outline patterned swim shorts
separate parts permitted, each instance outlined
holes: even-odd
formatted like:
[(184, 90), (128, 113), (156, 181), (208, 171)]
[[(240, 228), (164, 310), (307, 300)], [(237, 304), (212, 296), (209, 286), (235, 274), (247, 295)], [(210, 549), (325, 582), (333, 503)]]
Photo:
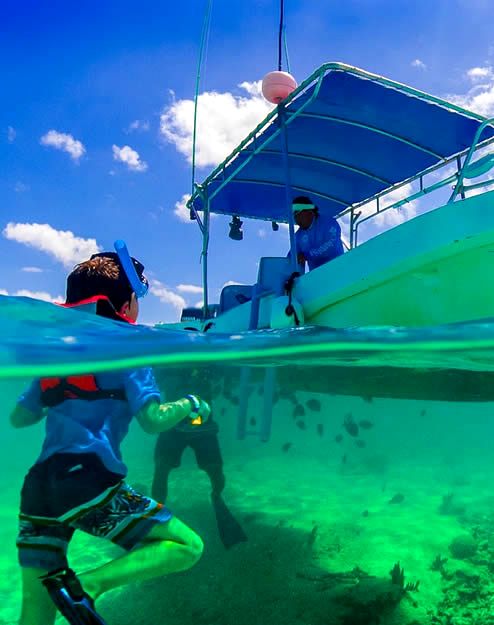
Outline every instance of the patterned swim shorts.
[(20, 566), (51, 570), (68, 566), (67, 551), (70, 540), (76, 529), (111, 541), (126, 550), (130, 550), (140, 543), (155, 525), (168, 522), (172, 516), (171, 512), (161, 504), (135, 490), (118, 476), (107, 471), (96, 456), (88, 454), (59, 454), (42, 463), (34, 466), (26, 476), (21, 497), (20, 528), (17, 542)]

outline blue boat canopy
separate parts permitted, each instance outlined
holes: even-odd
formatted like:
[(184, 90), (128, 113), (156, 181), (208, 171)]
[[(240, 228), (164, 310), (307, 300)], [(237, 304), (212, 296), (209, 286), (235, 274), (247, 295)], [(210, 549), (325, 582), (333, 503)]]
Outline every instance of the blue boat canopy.
[[(412, 178), (468, 149), (480, 125), (486, 118), (435, 97), (401, 84), (340, 63), (327, 63), (317, 70), (279, 107), (273, 111), (197, 189), (188, 204), (197, 211), (202, 211), (207, 197), (210, 212), (287, 223), (286, 191), (287, 173), (283, 156), (283, 142), (286, 135), (291, 195), (309, 195), (322, 212), (335, 216), (351, 206), (364, 201), (399, 183)], [(483, 142), (494, 137), (494, 128), (487, 126), (482, 137)]]

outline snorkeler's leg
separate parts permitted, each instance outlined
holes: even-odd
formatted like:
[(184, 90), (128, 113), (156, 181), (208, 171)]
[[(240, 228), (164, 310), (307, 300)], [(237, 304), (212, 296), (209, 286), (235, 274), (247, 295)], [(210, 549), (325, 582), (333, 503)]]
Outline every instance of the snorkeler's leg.
[(161, 433), (158, 437), (155, 448), (154, 457), (154, 470), (152, 486), (152, 496), (156, 501), (165, 502), (168, 495), (168, 485), (169, 475), (172, 470), (179, 467), (181, 463), (181, 458), (186, 445), (185, 437), (181, 437), (179, 432), (172, 430)]
[(198, 435), (195, 439), (191, 439), (190, 444), (194, 451), (199, 468), (207, 474), (210, 480), (211, 486), (211, 496), (220, 496), (224, 489), (225, 485), (225, 476), (223, 470), (223, 461), (217, 433), (209, 433), (209, 432), (200, 437)]
[(22, 567), (22, 610), (19, 625), (52, 625), (55, 621), (56, 613), (56, 609), (49, 595), (41, 582), (40, 577), (46, 574), (46, 569), (30, 568)]
[(193, 445), (198, 465), (203, 470), (207, 473), (211, 482), (211, 500), (215, 514), (219, 534), (221, 541), (227, 550), (238, 544), (248, 540), (247, 536), (240, 524), (224, 501), (222, 495), (225, 485), (225, 476), (223, 470), (223, 461), (218, 437), (216, 433), (209, 433), (201, 438), (197, 438)]
[(154, 526), (143, 540), (140, 546), (123, 556), (92, 570), (78, 576), (85, 590), (95, 599), (109, 590), (132, 582), (143, 581), (157, 577), (189, 569), (200, 559), (203, 551), (203, 543), (201, 539), (196, 533), (177, 518), (173, 516), (168, 522)]

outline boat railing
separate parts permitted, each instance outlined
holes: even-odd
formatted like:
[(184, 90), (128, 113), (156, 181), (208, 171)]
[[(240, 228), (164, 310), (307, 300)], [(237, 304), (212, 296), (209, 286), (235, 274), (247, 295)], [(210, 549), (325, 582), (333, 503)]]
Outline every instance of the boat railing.
[[(494, 175), (476, 183), (465, 184), (465, 179), (470, 180), (487, 175), (494, 166), (494, 152), (489, 152), (472, 162), (473, 155), (479, 150), (484, 150), (494, 142), (494, 137), (480, 143), (481, 136), (486, 127), (494, 125), (494, 117), (486, 120), (479, 126), (471, 146), (462, 152), (442, 161), (434, 166), (418, 174), (388, 188), (371, 197), (349, 207), (339, 214), (337, 218), (349, 217), (350, 228), (349, 246), (351, 250), (358, 245), (358, 232), (361, 225), (386, 211), (400, 208), (451, 184), (452, 190), (448, 203), (454, 202), (459, 195), (464, 200), (467, 192), (476, 190), (494, 185)], [(419, 189), (394, 202), (385, 204), (387, 198), (391, 193), (395, 193), (414, 183), (418, 183)], [(436, 174), (443, 170), (447, 170), (450, 165), (456, 165), (456, 171), (429, 185), (425, 185), (425, 179), (432, 174)], [(373, 201), (375, 209), (371, 212), (365, 210)]]

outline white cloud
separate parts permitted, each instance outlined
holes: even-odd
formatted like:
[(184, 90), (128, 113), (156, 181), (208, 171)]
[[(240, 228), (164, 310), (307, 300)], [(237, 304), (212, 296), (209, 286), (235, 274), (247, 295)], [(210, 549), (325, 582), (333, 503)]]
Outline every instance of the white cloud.
[(488, 80), (493, 78), (493, 72), (492, 67), (488, 66), (484, 66), (482, 67), (474, 67), (467, 70), (466, 75), (468, 79), (475, 83), (480, 82), (487, 79)]
[(22, 181), (17, 181), (14, 186), (14, 191), (17, 193), (23, 193), (27, 191), (29, 191), (30, 187), (26, 184), (21, 182)]
[(147, 132), (150, 128), (150, 124), (148, 121), (144, 120), (134, 120), (134, 121), (130, 123), (127, 129), (127, 132), (130, 133), (136, 131)]
[(190, 194), (184, 194), (181, 199), (175, 203), (174, 213), (177, 218), (181, 221), (185, 223), (194, 223), (194, 221), (190, 219), (190, 212), (186, 205), (187, 201), (191, 198)]
[(9, 143), (13, 143), (15, 141), (16, 137), (17, 134), (15, 129), (11, 126), (8, 126), (7, 131), (7, 139)]
[(411, 63), (411, 66), (422, 70), (426, 70), (427, 69), (427, 65), (420, 59), (416, 58), (418, 59), (414, 59)]
[[(380, 233), (404, 222), (416, 216), (418, 205), (417, 201), (413, 201), (404, 205), (399, 208), (393, 208), (382, 212), (376, 215), (371, 219), (363, 224), (359, 229), (359, 242), (362, 242), (374, 235), (377, 226)], [(385, 196), (381, 198), (380, 204), (381, 210), (409, 196), (413, 193), (413, 185), (409, 183), (389, 193)], [(357, 209), (362, 213), (362, 217), (368, 216), (376, 211), (376, 202), (370, 202)]]
[(200, 300), (194, 304), (194, 308), (203, 308), (204, 302), (203, 300)]
[(482, 115), (489, 117), (494, 116), (494, 70), (489, 66), (483, 67), (474, 67), (468, 70), (465, 75), (475, 84), (464, 94), (449, 94), (444, 98), (462, 107)]
[(72, 159), (77, 162), (82, 157), (86, 151), (85, 147), (80, 141), (75, 139), (72, 135), (59, 132), (55, 130), (51, 130), (41, 137), (40, 142), (43, 145), (63, 151), (69, 154)]
[(27, 297), (44, 301), (49, 302), (59, 302), (63, 301), (63, 297), (61, 296), (54, 297), (48, 293), (43, 291), (32, 291), (25, 289), (20, 289), (14, 293), (15, 296), (22, 297)]
[(157, 297), (162, 303), (168, 304), (175, 308), (177, 312), (181, 312), (181, 311), (186, 305), (184, 298), (167, 287), (157, 280), (152, 280), (150, 284), (150, 293)]
[(141, 161), (139, 153), (131, 148), (130, 146), (126, 145), (121, 148), (115, 145), (112, 146), (114, 160), (121, 162), (127, 165), (129, 170), (139, 172), (143, 172), (147, 170), (148, 166), (146, 162)]
[[(231, 93), (205, 92), (199, 95), (198, 101), (196, 152), (196, 165), (201, 166), (218, 165), (274, 107), (263, 98), (261, 91), (261, 81), (252, 83), (244, 82), (239, 85), (246, 95), (236, 95)], [(190, 163), (192, 159), (192, 145), (194, 100), (175, 100), (161, 112), (160, 129), (162, 134)]]
[(21, 271), (29, 273), (42, 273), (43, 271), (41, 268), (33, 266), (26, 266), (21, 269)]
[[(20, 289), (10, 295), (18, 297), (27, 297), (53, 303), (56, 302), (61, 302), (64, 298), (60, 296), (55, 297), (48, 293), (43, 291), (33, 291), (25, 289)], [(0, 289), (0, 295), (9, 296), (9, 291), (4, 289)]]
[(201, 294), (202, 294), (203, 290), (202, 286), (193, 285), (185, 284), (179, 284), (176, 288), (180, 293)]
[(95, 239), (85, 239), (76, 236), (70, 231), (55, 230), (50, 224), (28, 223), (15, 223), (11, 222), (3, 229), (3, 237), (21, 243), (46, 253), (65, 266), (70, 267), (89, 258), (91, 254), (96, 253), (101, 250)]

